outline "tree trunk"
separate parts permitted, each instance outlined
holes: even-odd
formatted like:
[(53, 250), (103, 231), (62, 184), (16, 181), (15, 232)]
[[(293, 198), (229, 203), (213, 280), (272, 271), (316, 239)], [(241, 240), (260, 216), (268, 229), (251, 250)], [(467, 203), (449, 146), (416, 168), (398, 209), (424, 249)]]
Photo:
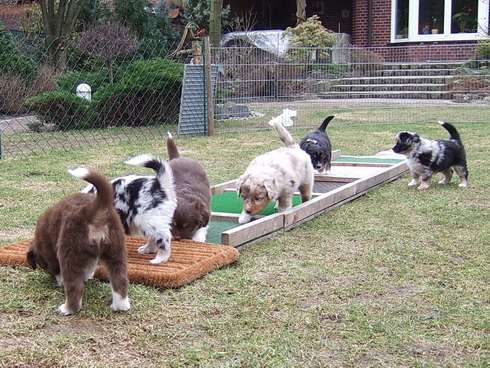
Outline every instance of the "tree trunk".
[(38, 0), (41, 8), (44, 30), (47, 37), (46, 41), (52, 64), (58, 69), (63, 70), (66, 63), (65, 42), (68, 37), (72, 34), (74, 25), (83, 6), (85, 0), (59, 0), (59, 3), (55, 0)]

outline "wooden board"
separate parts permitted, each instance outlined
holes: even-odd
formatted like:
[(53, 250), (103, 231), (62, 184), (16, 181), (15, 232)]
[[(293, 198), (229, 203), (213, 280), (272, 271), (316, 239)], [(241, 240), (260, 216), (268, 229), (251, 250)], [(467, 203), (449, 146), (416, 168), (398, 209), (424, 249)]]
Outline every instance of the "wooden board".
[[(237, 226), (221, 233), (221, 244), (237, 247), (271, 236), (279, 232), (290, 229), (326, 211), (333, 209), (362, 195), (374, 188), (397, 178), (408, 170), (404, 157), (387, 151), (368, 157), (341, 156), (340, 151), (336, 151), (336, 159), (332, 163), (331, 171), (323, 175), (315, 175), (315, 184), (314, 197), (309, 201), (299, 204), (284, 212), (260, 217), (256, 216), (254, 220), (246, 224), (238, 225), (238, 214), (220, 213), (213, 212), (212, 221), (237, 221)], [(217, 194), (236, 190), (236, 179), (212, 187), (212, 193)]]

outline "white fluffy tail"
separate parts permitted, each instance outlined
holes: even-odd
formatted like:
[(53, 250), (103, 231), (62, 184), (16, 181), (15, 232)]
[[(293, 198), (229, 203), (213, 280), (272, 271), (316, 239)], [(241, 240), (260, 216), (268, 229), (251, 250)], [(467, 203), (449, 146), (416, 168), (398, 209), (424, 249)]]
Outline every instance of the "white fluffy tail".
[(141, 154), (130, 159), (124, 162), (130, 165), (143, 167), (150, 168), (154, 170), (159, 181), (163, 189), (165, 189), (170, 200), (177, 201), (176, 196), (172, 171), (167, 161), (158, 156), (153, 155), (149, 154)]
[(89, 170), (85, 168), (81, 167), (77, 167), (79, 168), (69, 169), (68, 171), (70, 174), (80, 179), (85, 180), (85, 179), (89, 174)]

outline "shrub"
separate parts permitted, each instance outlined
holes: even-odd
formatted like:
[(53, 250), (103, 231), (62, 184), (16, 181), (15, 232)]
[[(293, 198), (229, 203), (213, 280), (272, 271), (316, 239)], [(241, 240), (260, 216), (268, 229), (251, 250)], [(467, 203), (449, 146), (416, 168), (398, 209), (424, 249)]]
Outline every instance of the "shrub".
[[(336, 42), (336, 37), (334, 32), (324, 27), (316, 14), (293, 28), (289, 27), (286, 29), (285, 34), (291, 36), (291, 48), (288, 53), (288, 57), (294, 60), (302, 61), (314, 59), (317, 60), (330, 60), (329, 48), (333, 46)], [(298, 49), (299, 48), (320, 48), (320, 50), (316, 50)]]
[(92, 94), (96, 92), (102, 85), (109, 82), (108, 77), (108, 73), (106, 69), (102, 69), (94, 72), (71, 72), (64, 74), (57, 78), (56, 83), (58, 87), (58, 90), (65, 91), (74, 94), (76, 93), (76, 87), (81, 83), (86, 83), (91, 86)]
[(16, 44), (10, 31), (9, 32), (0, 21), (0, 74), (5, 73), (18, 75), (26, 82), (28, 82), (35, 78), (38, 72), (38, 67), (35, 61), (31, 58), (21, 54)]
[(98, 114), (90, 108), (91, 102), (66, 91), (54, 91), (52, 92), (46, 92), (30, 99), (26, 103), (32, 110), (36, 111), (38, 118), (42, 121), (44, 125), (53, 124), (57, 130), (65, 131), (75, 129), (86, 129), (100, 127), (100, 123), (97, 118)]
[[(200, 28), (205, 29), (209, 29), (209, 21), (211, 14), (211, 0), (183, 0), (183, 8), (184, 6), (183, 18), (185, 22), (191, 22), (197, 24)], [(230, 5), (227, 5), (222, 8), (221, 13), (221, 22), (222, 28), (229, 24), (228, 19), (231, 10)]]
[(97, 104), (97, 111), (111, 119), (110, 125), (138, 126), (155, 124), (164, 121), (168, 123), (177, 123), (180, 103), (180, 95), (183, 73), (183, 65), (163, 59), (157, 59), (150, 61), (138, 61), (117, 70), (115, 74), (115, 83), (111, 85), (107, 84), (101, 87), (93, 96)]
[[(150, 61), (138, 61), (116, 69), (114, 83), (107, 83), (105, 70), (93, 73), (77, 72), (68, 73), (58, 78), (57, 82), (58, 87), (57, 91), (42, 94), (28, 100), (28, 106), (37, 113), (43, 124), (54, 124), (58, 130), (81, 129), (87, 129), (114, 126), (138, 126), (155, 124), (164, 122), (169, 123), (177, 123), (180, 104), (180, 94), (183, 71), (183, 66), (171, 61), (159, 59)], [(87, 83), (93, 87), (92, 100), (88, 101), (75, 95), (75, 87), (82, 81)]]
[(478, 40), (476, 49), (475, 50), (474, 59), (477, 60), (486, 60), (490, 59), (490, 39), (481, 39), (483, 40)]
[(323, 26), (317, 15), (314, 15), (293, 28), (289, 27), (286, 29), (285, 33), (291, 36), (291, 46), (296, 47), (332, 47), (336, 42), (336, 37), (333, 31), (329, 30)]
[(113, 66), (116, 59), (126, 57), (133, 54), (138, 50), (139, 44), (135, 37), (131, 35), (129, 29), (123, 26), (116, 24), (107, 23), (93, 27), (82, 33), (75, 47), (80, 52), (97, 58), (105, 63), (109, 72), (109, 79), (112, 84), (113, 80)]
[(43, 92), (55, 90), (55, 84), (52, 76), (54, 71), (48, 66), (41, 66), (37, 75), (32, 81), (28, 83), (19, 76), (14, 74), (0, 74), (0, 112), (7, 114), (11, 113), (18, 114), (27, 112), (26, 106), (24, 105), (26, 100)]

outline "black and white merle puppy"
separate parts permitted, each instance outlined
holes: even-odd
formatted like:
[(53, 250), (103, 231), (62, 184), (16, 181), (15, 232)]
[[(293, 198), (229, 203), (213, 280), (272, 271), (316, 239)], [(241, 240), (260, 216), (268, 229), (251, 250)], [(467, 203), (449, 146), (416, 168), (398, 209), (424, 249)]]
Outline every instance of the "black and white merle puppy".
[(412, 179), (408, 185), (413, 186), (418, 185), (421, 179), (420, 185), (417, 189), (428, 189), (431, 183), (431, 178), (435, 173), (440, 172), (445, 176), (438, 184), (446, 184), (450, 182), (454, 170), (460, 178), (460, 187), (467, 187), (468, 183), (468, 171), (466, 161), (466, 155), (464, 147), (457, 130), (453, 125), (441, 121), (440, 124), (450, 133), (450, 139), (441, 140), (443, 139), (434, 140), (423, 138), (419, 134), (409, 131), (402, 131), (397, 134), (395, 138), (396, 143), (392, 150), (396, 153), (404, 154), (407, 158), (407, 164), (412, 174)]
[(313, 167), (318, 173), (323, 174), (329, 170), (331, 166), (332, 148), (331, 142), (326, 132), (326, 128), (329, 123), (335, 116), (328, 116), (318, 128), (316, 131), (308, 133), (300, 142), (300, 148), (309, 154)]
[[(150, 168), (155, 171), (156, 176), (146, 176), (132, 175), (116, 178), (111, 181), (114, 189), (114, 200), (115, 208), (120, 217), (127, 236), (139, 232), (148, 239), (148, 243), (137, 250), (141, 254), (156, 253), (156, 257), (149, 262), (156, 264), (168, 261), (171, 250), (171, 227), (173, 215), (177, 204), (177, 200), (172, 172), (168, 163), (160, 157), (147, 154), (142, 154), (125, 161), (126, 164)], [(95, 192), (95, 188), (90, 185), (81, 191), (89, 194)]]

